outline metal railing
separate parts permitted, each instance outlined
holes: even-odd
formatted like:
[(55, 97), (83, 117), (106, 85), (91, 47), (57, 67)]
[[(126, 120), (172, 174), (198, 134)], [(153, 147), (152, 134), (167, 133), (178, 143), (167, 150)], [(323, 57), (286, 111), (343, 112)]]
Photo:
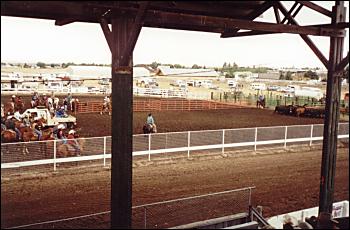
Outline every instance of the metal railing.
[[(150, 161), (152, 156), (169, 157), (191, 157), (203, 155), (203, 152), (219, 152), (223, 153), (239, 149), (239, 150), (246, 149), (257, 151), (259, 146), (267, 146), (271, 148), (286, 148), (288, 144), (294, 143), (302, 143), (311, 146), (315, 142), (320, 142), (323, 138), (323, 124), (315, 124), (311, 125), (304, 125), (282, 126), (230, 129), (196, 131), (161, 133), (133, 135), (133, 157), (144, 156)], [(104, 137), (84, 138), (77, 139), (80, 143), (80, 151), (81, 155), (77, 155), (78, 152), (70, 145), (65, 144), (63, 140), (58, 140), (31, 142), (22, 142), (1, 144), (1, 170), (33, 166), (53, 166), (53, 170), (56, 171), (58, 165), (63, 166), (68, 163), (77, 162), (84, 162), (96, 164), (102, 164), (105, 168), (109, 163), (108, 161), (111, 157), (111, 136)], [(339, 123), (338, 132), (338, 139), (349, 139), (349, 123)]]
[[(132, 228), (141, 229), (145, 229), (168, 228), (181, 225), (225, 216), (240, 213), (245, 213), (248, 215), (251, 202), (252, 190), (256, 187), (247, 187), (243, 188), (187, 197), (135, 206), (132, 207)], [(47, 221), (10, 227), (6, 229), (39, 228), (70, 228), (71, 225), (73, 228), (86, 227), (84, 223), (89, 220), (93, 220), (95, 228), (109, 228), (110, 211), (102, 212), (67, 218)]]

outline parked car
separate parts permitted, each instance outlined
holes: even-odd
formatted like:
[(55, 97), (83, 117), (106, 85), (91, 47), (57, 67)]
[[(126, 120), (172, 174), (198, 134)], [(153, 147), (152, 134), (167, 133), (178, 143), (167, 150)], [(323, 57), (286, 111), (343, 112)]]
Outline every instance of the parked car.
[(269, 91), (278, 91), (280, 88), (280, 86), (274, 85), (270, 85), (272, 86), (268, 86), (267, 89)]

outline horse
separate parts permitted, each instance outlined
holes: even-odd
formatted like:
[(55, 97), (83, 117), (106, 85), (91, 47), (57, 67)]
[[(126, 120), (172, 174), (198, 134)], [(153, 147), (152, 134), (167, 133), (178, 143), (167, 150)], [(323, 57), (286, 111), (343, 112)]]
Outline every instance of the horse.
[(293, 114), (298, 117), (299, 117), (305, 113), (307, 104), (302, 105), (304, 106), (297, 106), (293, 107)]
[(7, 143), (16, 142), (18, 138), (17, 137), (17, 133), (14, 131), (10, 129), (6, 129), (1, 132), (1, 143)]
[(263, 108), (265, 108), (265, 99), (261, 100), (262, 101), (258, 100), (257, 99), (256, 106), (258, 108), (260, 108), (260, 106)]
[(4, 104), (4, 113), (5, 115), (14, 114), (15, 110), (15, 103), (11, 101), (12, 102), (8, 102)]
[(20, 112), (21, 113), (25, 112), (24, 111), (24, 102), (20, 100), (16, 99), (18, 100), (16, 101), (14, 107), (15, 105), (15, 110)]
[(84, 148), (84, 143), (85, 145), (86, 140), (82, 138), (77, 138), (79, 139), (76, 139), (78, 143), (80, 152), (79, 150), (78, 152), (72, 145), (67, 143), (68, 144), (59, 144), (58, 148), (57, 149), (58, 156), (63, 157), (73, 156), (77, 156), (80, 155)]
[(109, 103), (104, 103), (100, 112), (101, 115), (106, 112), (108, 112), (109, 115), (111, 115), (112, 110), (112, 106), (111, 102), (107, 102)]
[(156, 125), (150, 126), (152, 125), (145, 123), (147, 124), (144, 124), (143, 128), (143, 132), (144, 134), (155, 133), (157, 132)]

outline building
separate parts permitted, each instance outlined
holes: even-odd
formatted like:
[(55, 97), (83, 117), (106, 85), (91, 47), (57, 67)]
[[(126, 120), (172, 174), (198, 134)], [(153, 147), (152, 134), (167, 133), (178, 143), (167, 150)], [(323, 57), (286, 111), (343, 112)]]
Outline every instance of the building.
[(199, 79), (208, 78), (212, 79), (217, 78), (221, 75), (213, 69), (195, 69), (175, 68), (170, 68), (170, 66), (158, 66), (156, 72), (156, 76), (165, 76), (171, 78), (176, 78), (195, 79)]
[[(93, 80), (106, 79), (110, 79), (111, 77), (111, 67), (107, 66), (69, 66), (66, 70), (69, 75), (71, 79), (81, 80), (82, 79)], [(150, 71), (144, 67), (133, 67), (133, 77), (145, 77), (150, 76)]]
[(264, 79), (279, 80), (280, 78), (280, 74), (277, 70), (277, 72), (273, 72), (261, 73), (258, 74), (258, 79)]

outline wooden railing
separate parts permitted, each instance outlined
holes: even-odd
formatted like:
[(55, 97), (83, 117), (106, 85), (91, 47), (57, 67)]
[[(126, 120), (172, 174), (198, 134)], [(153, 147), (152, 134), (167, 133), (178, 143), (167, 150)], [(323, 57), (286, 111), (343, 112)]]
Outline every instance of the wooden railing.
[[(231, 103), (215, 102), (217, 101), (199, 100), (175, 99), (134, 99), (133, 104), (133, 111), (137, 112), (156, 111), (187, 111), (204, 110), (227, 109), (236, 108), (249, 107), (242, 103), (236, 103), (238, 104)], [(77, 103), (76, 110), (77, 113), (91, 113), (100, 112), (103, 106), (103, 102), (97, 101), (90, 102), (81, 102)]]

